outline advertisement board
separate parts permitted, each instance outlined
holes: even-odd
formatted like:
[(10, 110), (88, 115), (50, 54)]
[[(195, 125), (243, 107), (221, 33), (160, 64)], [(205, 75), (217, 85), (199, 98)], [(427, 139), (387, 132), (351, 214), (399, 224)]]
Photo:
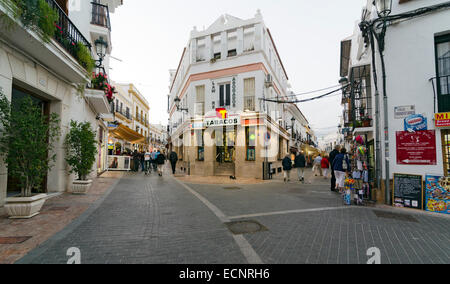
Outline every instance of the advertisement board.
[(444, 127), (450, 127), (450, 113), (436, 113), (435, 116), (435, 126), (439, 128)]
[(426, 131), (419, 131), (412, 133), (405, 131), (396, 133), (396, 142), (397, 164), (402, 165), (437, 165), (436, 135), (435, 130), (428, 130)]
[(425, 179), (425, 184), (426, 208), (425, 206), (426, 211), (446, 214), (450, 214), (450, 178), (439, 176), (431, 175), (427, 175)]
[(394, 174), (394, 181), (393, 200), (394, 206), (399, 207), (418, 209), (423, 209), (423, 188), (422, 181), (423, 177), (421, 175), (399, 174)]

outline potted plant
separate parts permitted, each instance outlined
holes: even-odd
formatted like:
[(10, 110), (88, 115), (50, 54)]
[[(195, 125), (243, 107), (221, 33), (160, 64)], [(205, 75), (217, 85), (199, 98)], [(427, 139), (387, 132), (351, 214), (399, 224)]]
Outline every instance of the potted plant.
[(362, 126), (365, 127), (370, 127), (371, 125), (371, 123), (372, 119), (368, 116), (364, 116), (361, 118)]
[(95, 160), (95, 156), (97, 152), (96, 145), (96, 133), (93, 131), (89, 122), (82, 122), (70, 121), (70, 129), (65, 141), (66, 151), (66, 161), (70, 167), (70, 174), (74, 173), (77, 175), (77, 179), (73, 181), (72, 188), (72, 193), (77, 194), (86, 194), (92, 184), (92, 180), (88, 180), (88, 176), (92, 171)]
[(91, 81), (91, 85), (93, 89), (99, 90), (103, 90), (107, 98), (109, 103), (113, 102), (114, 100), (114, 95), (116, 92), (115, 87), (111, 86), (108, 81), (108, 77), (107, 75), (100, 72), (100, 73), (97, 74), (93, 73), (93, 76)]
[(25, 97), (11, 105), (10, 101), (0, 92), (0, 153), (7, 167), (9, 176), (19, 181), (21, 192), (20, 196), (12, 197), (7, 198), (5, 208), (9, 217), (18, 219), (31, 218), (38, 214), (42, 207), (48, 195), (43, 194), (42, 184), (47, 173), (52, 168), (56, 158), (54, 151), (54, 143), (58, 140), (60, 135), (59, 120), (58, 115), (54, 113), (48, 116), (42, 114), (42, 107), (29, 97)]

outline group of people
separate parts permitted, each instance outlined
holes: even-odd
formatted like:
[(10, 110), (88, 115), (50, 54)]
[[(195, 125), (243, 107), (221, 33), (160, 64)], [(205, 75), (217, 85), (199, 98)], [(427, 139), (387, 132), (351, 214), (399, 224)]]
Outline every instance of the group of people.
[[(341, 191), (344, 189), (345, 179), (351, 171), (351, 166), (346, 149), (339, 146), (337, 146), (330, 154), (323, 157), (319, 155), (314, 159), (313, 166), (313, 171), (316, 176), (323, 176), (326, 180), (328, 177), (328, 172), (331, 168), (331, 191)], [(295, 156), (288, 155), (283, 159), (282, 163), (284, 174), (284, 182), (289, 182), (292, 169), (297, 169), (298, 181), (305, 182), (304, 176), (307, 165), (306, 159), (303, 153), (299, 152), (300, 153), (291, 154)]]
[(133, 165), (132, 170), (135, 172), (139, 172), (139, 167), (147, 175), (151, 173), (152, 170), (157, 172), (160, 177), (164, 176), (163, 175), (164, 167), (166, 160), (169, 160), (171, 164), (173, 175), (176, 171), (176, 165), (178, 161), (178, 157), (176, 152), (172, 151), (167, 158), (163, 151), (162, 153), (158, 148), (152, 152), (151, 151), (143, 152), (138, 152), (136, 149), (132, 155), (133, 161)]

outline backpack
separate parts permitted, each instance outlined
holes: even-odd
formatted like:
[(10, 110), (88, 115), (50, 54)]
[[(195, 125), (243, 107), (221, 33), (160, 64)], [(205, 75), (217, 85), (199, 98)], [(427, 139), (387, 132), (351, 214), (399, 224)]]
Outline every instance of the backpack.
[(344, 171), (348, 170), (347, 158), (347, 154), (346, 156), (345, 154), (342, 162), (342, 167)]

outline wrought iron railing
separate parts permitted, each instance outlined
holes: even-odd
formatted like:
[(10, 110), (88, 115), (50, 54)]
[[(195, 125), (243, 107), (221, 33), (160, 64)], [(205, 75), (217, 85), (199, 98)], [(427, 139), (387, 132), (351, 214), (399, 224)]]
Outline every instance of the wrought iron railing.
[(58, 16), (58, 20), (55, 24), (57, 28), (55, 34), (54, 39), (68, 52), (75, 58), (78, 59), (77, 52), (77, 44), (81, 43), (91, 50), (91, 44), (83, 35), (72, 22), (62, 8), (53, 0), (45, 0), (50, 6), (52, 8), (57, 12)]
[(91, 2), (92, 6), (92, 19), (91, 24), (98, 25), (107, 28), (111, 30), (110, 18), (109, 13), (109, 9), (107, 5), (99, 4), (100, 3)]
[(440, 112), (446, 112), (450, 111), (450, 75), (446, 75), (448, 76), (442, 76), (431, 78), (430, 81), (432, 82), (434, 95), (434, 111), (436, 114), (436, 106), (438, 107), (437, 111)]

